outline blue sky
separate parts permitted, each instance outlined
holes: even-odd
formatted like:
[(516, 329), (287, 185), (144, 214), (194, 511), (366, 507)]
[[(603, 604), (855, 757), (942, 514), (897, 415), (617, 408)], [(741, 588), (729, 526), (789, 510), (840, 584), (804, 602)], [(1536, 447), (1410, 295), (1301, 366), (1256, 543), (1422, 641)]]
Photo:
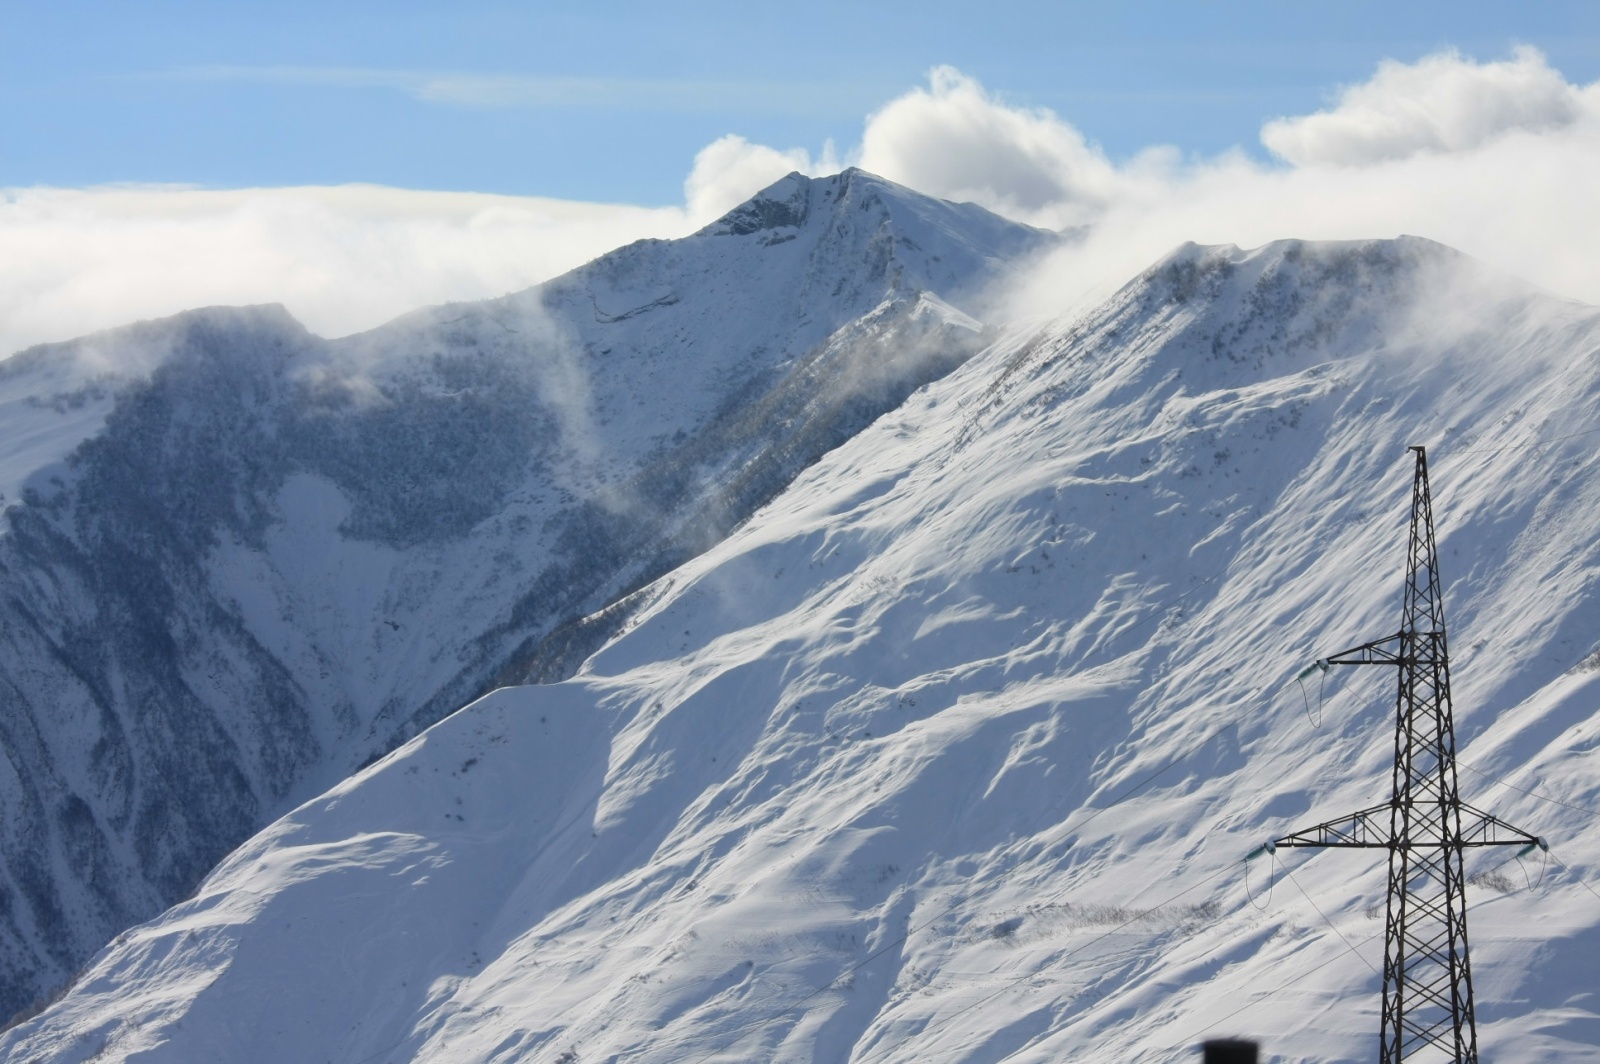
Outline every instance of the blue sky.
[(1020, 221), (1088, 234), (1057, 262), (1015, 282), (1033, 312), (1049, 314), (1119, 283), (1184, 241), (1252, 246), (1280, 238), (1338, 239), (1422, 234), (1559, 292), (1600, 304), (1600, 2), (1370, 2), (925, 2), (645, 3), (605, 0), (570, 5), (414, 2), (0, 0), (0, 353), (203, 305), (278, 302), (325, 336), (364, 330), (423, 304), (490, 297), (536, 284), (634, 239), (683, 237), (791, 170), (821, 175), (852, 162), (932, 196), (975, 202)]
[(1504, 58), (1515, 43), (1533, 44), (1574, 84), (1600, 79), (1600, 5), (1592, 3), (1014, 3), (645, 3), (597, 0), (584, 4), (354, 3), (2, 2), (0, 14), (0, 187), (99, 185), (114, 182), (177, 182), (216, 188), (357, 182), (659, 205), (681, 203), (683, 180), (700, 148), (725, 134), (817, 154), (830, 138), (844, 151), (860, 139), (864, 117), (948, 63), (1012, 105), (1051, 108), (1117, 161), (1155, 143), (1206, 156), (1237, 145), (1265, 159), (1257, 137), (1265, 119), (1317, 110), (1341, 85), (1362, 82), (1384, 57), (1409, 62), (1449, 46), (1480, 60)]

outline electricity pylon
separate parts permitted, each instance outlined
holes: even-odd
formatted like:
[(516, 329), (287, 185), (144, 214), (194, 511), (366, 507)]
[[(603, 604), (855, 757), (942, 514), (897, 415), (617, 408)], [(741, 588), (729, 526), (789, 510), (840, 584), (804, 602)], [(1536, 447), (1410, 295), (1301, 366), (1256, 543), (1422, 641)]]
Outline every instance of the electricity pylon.
[(1398, 633), (1330, 655), (1305, 670), (1341, 665), (1397, 666), (1398, 684), (1392, 800), (1280, 838), (1267, 847), (1340, 847), (1388, 849), (1389, 867), (1380, 1061), (1384, 1064), (1438, 1060), (1478, 1064), (1472, 978), (1468, 954), (1463, 853), (1466, 847), (1509, 845), (1546, 848), (1543, 841), (1459, 800), (1446, 635), (1425, 451), (1421, 446), (1410, 448), (1416, 454), (1406, 583), (1401, 627)]

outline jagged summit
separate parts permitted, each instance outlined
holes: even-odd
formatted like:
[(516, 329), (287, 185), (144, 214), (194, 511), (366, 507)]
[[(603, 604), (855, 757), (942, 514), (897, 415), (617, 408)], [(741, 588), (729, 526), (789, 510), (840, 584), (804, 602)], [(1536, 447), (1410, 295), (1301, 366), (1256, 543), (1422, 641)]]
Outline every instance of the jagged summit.
[(934, 199), (853, 166), (829, 177), (811, 178), (794, 171), (698, 232), (695, 236), (753, 236), (768, 245), (794, 239), (798, 231), (809, 226), (841, 227), (853, 212), (871, 215), (899, 228), (898, 238), (915, 243), (915, 233), (934, 231), (976, 253), (994, 256), (999, 248), (1011, 248), (1021, 231), (1034, 233), (1033, 242), (1040, 247), (1053, 243), (1055, 234), (1009, 222), (976, 205)]
[(1247, 250), (1234, 245), (1203, 245), (1186, 241), (1145, 270), (1129, 284), (1148, 283), (1160, 279), (1193, 287), (1196, 278), (1205, 277), (1213, 284), (1242, 277), (1249, 283), (1288, 271), (1300, 271), (1299, 277), (1316, 275), (1344, 280), (1355, 295), (1367, 291), (1373, 285), (1397, 280), (1413, 286), (1430, 280), (1439, 271), (1479, 274), (1498, 291), (1536, 291), (1534, 287), (1452, 247), (1424, 237), (1403, 235), (1393, 238), (1345, 240), (1279, 239)]
[(813, 179), (795, 171), (759, 192), (755, 196), (697, 232), (695, 236), (744, 236), (767, 230), (793, 230), (804, 226), (811, 212)]
[[(1183, 332), (1181, 340), (1165, 346), (1146, 372), (1172, 373), (1189, 388), (1245, 385), (1266, 368), (1277, 374), (1308, 369), (1328, 360), (1336, 345), (1398, 355), (1416, 344), (1467, 345), (1475, 335), (1516, 323), (1563, 300), (1457, 250), (1426, 238), (1403, 236), (1398, 238), (1339, 241), (1277, 240), (1248, 250), (1232, 245), (1182, 244), (1125, 284), (1090, 316), (1077, 311), (1055, 322), (1048, 331), (1060, 337), (1077, 337), (1094, 328), (1112, 336), (1128, 322), (1154, 317)], [(1060, 345), (1046, 340), (1039, 347), (1054, 350)]]

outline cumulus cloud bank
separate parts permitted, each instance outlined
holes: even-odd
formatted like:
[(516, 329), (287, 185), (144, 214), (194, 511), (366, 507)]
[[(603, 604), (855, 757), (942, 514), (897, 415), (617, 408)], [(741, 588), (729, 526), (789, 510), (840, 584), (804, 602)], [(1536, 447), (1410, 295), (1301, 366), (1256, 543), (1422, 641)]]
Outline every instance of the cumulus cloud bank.
[(1582, 88), (1569, 84), (1534, 48), (1520, 47), (1509, 61), (1476, 64), (1453, 50), (1425, 58), (1413, 65), (1384, 61), (1371, 81), (1344, 89), (1335, 107), (1312, 115), (1274, 120), (1263, 128), (1261, 141), (1275, 154), (1295, 165), (1362, 166), (1428, 152), (1458, 152), (1480, 147), (1508, 133), (1558, 130), (1600, 118), (1600, 85)]
[(1341, 89), (1322, 112), (1268, 121), (1260, 136), (1278, 163), (1259, 162), (1238, 151), (1207, 159), (1187, 158), (1175, 148), (1155, 146), (1127, 160), (1114, 160), (1050, 110), (1015, 106), (955, 69), (938, 66), (928, 80), (867, 117), (859, 144), (845, 154), (773, 148), (730, 134), (706, 146), (695, 159), (680, 206), (656, 208), (354, 186), (216, 191), (182, 188), (0, 189), (0, 352), (206, 304), (281, 302), (315, 330), (331, 336), (360, 330), (424, 304), (492, 296), (534, 284), (632, 239), (687, 234), (793, 169), (816, 175), (851, 163), (938, 197), (978, 202), (1010, 217), (1053, 228), (1083, 227), (1081, 239), (1023, 287), (1041, 314), (1102, 294), (1184, 240), (1250, 246), (1281, 237), (1328, 239), (1420, 234), (1452, 245), (1563, 294), (1600, 302), (1600, 85), (1572, 85), (1534, 49), (1521, 48), (1504, 61), (1478, 62), (1450, 50), (1407, 64), (1385, 60), (1367, 82)]
[(1116, 199), (1122, 179), (1114, 166), (1075, 129), (1048, 110), (1010, 108), (993, 97), (973, 79), (948, 66), (932, 70), (929, 89), (913, 89), (869, 117), (858, 156), (859, 166), (878, 175), (952, 199), (979, 201), (1007, 215), (1050, 214), (1052, 222), (1069, 222), (1075, 213), (1087, 218)]
[(753, 143), (730, 133), (698, 152), (693, 169), (685, 184), (685, 198), (689, 215), (701, 221), (713, 220), (748, 199), (752, 194), (794, 171), (810, 174), (834, 172), (840, 168), (831, 145), (825, 146), (821, 157), (814, 163), (806, 150), (797, 148), (784, 151)]
[(1015, 107), (954, 70), (935, 69), (928, 87), (904, 95), (870, 117), (855, 160), (866, 168), (938, 196), (973, 200), (1011, 217), (1052, 228), (1084, 226), (1082, 239), (1032, 276), (1028, 305), (1042, 313), (1103, 295), (1182, 241), (1257, 245), (1278, 238), (1347, 239), (1416, 234), (1449, 244), (1562, 294), (1600, 304), (1600, 84), (1572, 85), (1533, 48), (1519, 48), (1508, 60), (1480, 63), (1451, 50), (1407, 64), (1385, 60), (1367, 82), (1345, 88), (1318, 114), (1269, 120), (1261, 131), (1263, 143), (1280, 161), (1269, 165), (1237, 151), (1206, 159), (1185, 158), (1176, 148), (1155, 146), (1126, 161), (1114, 161), (1051, 111)]

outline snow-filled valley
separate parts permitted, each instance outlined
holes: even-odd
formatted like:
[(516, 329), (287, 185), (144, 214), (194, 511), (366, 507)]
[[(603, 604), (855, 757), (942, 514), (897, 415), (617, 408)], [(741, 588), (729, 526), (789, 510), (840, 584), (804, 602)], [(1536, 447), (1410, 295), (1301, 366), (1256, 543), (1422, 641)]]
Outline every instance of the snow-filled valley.
[(786, 178), (693, 237), (631, 244), (539, 287), (486, 302), (424, 309), (368, 333), (331, 341), (310, 334), (278, 307), (211, 308), (26, 351), (0, 364), (0, 486), (5, 505), (0, 554), (0, 1012), (8, 1015), (51, 993), (114, 935), (186, 897), (220, 858), (267, 823), (501, 682), (566, 677), (629, 611), (628, 594), (719, 539), (820, 456), (993, 339), (982, 296), (1006, 271), (1059, 239), (973, 207), (936, 201), (855, 170), (826, 179)]
[[(1504, 1063), (1593, 1060), (1600, 1049), (1600, 686), (1600, 310), (1542, 293), (1437, 244), (1402, 240), (1177, 250), (1085, 316), (1008, 331), (822, 456), (721, 541), (644, 586), (571, 645), (583, 667), (562, 682), (497, 689), (280, 819), (230, 854), (187, 901), (116, 937), (53, 1007), (0, 1037), (0, 1059), (21, 1061), (914, 1062), (1172, 1061), (1209, 1035), (1259, 1036), (1270, 1059), (1356, 1062), (1375, 1056), (1386, 873), (1381, 858), (1353, 850), (1243, 858), (1264, 839), (1386, 799), (1393, 748), (1393, 687), (1367, 669), (1296, 684), (1310, 659), (1394, 630), (1400, 608), (1414, 443), (1430, 448), (1464, 798), (1550, 840), (1552, 859), (1469, 855), (1471, 938), (1483, 1059)], [(360, 520), (308, 477), (262, 534), (306, 566), (303, 588), (368, 571), (356, 556), (294, 554), (295, 522), (343, 529)]]

